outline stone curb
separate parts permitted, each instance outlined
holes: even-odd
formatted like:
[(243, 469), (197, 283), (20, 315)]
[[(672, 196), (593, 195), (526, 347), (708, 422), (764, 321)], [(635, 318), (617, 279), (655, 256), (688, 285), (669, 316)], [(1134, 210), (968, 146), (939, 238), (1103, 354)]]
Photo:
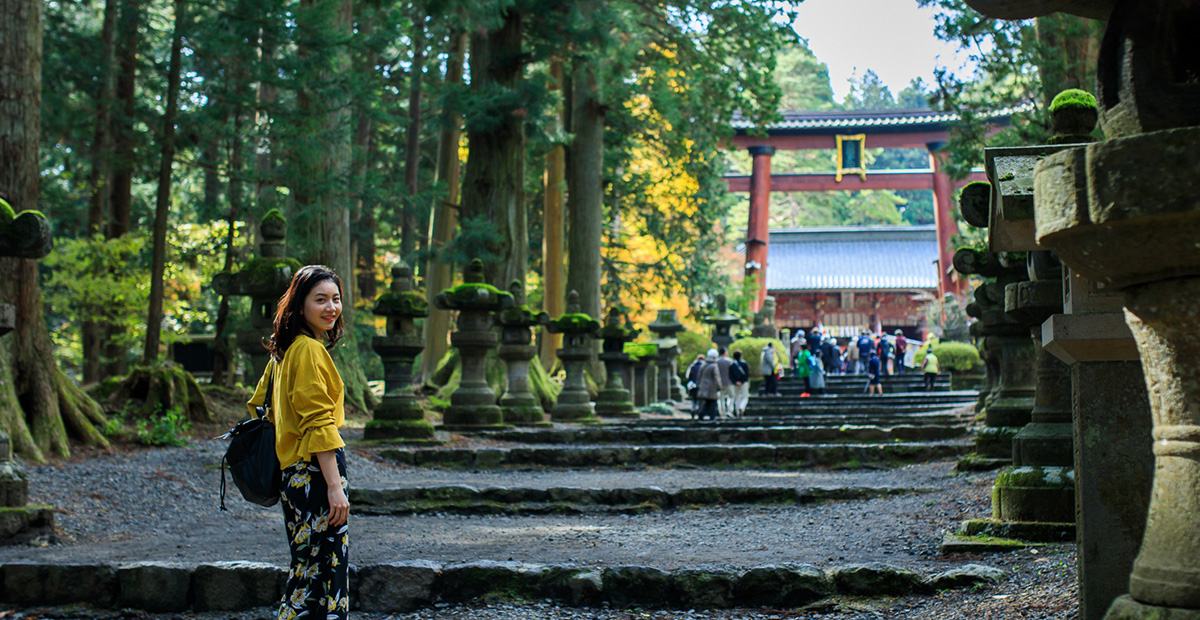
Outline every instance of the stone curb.
[(834, 426), (807, 426), (740, 428), (697, 428), (667, 427), (640, 429), (626, 428), (559, 429), (549, 430), (484, 432), (477, 436), (502, 441), (530, 444), (588, 445), (607, 444), (650, 445), (659, 444), (754, 444), (758, 443), (787, 444), (829, 442), (866, 442), (899, 440), (912, 441), (951, 439), (966, 434), (966, 424), (917, 426), (908, 424), (885, 427), (877, 425), (856, 425), (846, 424)]
[(692, 507), (737, 504), (766, 505), (770, 504), (801, 505), (824, 501), (867, 499), (932, 491), (928, 488), (882, 487), (700, 487), (666, 491), (658, 487), (609, 488), (562, 487), (540, 488), (516, 487), (477, 487), (462, 485), (384, 489), (352, 488), (350, 492), (355, 514), (370, 515), (406, 515), (435, 513), (524, 515), (545, 514), (577, 514), (603, 512), (636, 513)]
[(479, 449), (427, 449), (397, 448), (381, 450), (380, 456), (406, 465), (458, 469), (490, 469), (507, 466), (537, 466), (575, 468), (618, 467), (637, 465), (665, 467), (678, 466), (722, 466), (734, 468), (790, 468), (814, 466), (832, 466), (853, 463), (887, 464), (894, 462), (914, 462), (944, 459), (964, 455), (973, 448), (965, 442), (932, 444), (898, 442), (885, 444), (796, 444), (788, 445), (748, 444), (738, 445), (710, 444), (662, 446), (568, 446)]
[[(890, 595), (922, 594), (995, 582), (1004, 576), (1003, 570), (971, 564), (924, 577), (910, 570), (880, 563), (845, 565), (825, 571), (809, 565), (790, 563), (764, 565), (745, 570), (722, 567), (687, 568), (669, 571), (643, 566), (590, 567), (572, 564), (549, 565), (485, 560), (454, 564), (415, 560), (350, 568), (352, 609), (377, 612), (406, 612), (444, 602), (542, 600), (573, 607), (599, 606), (695, 609), (746, 607), (790, 608), (805, 605), (835, 594)], [(114, 566), (101, 564), (51, 564), (20, 562), (0, 565), (0, 603), (27, 606), (59, 606), (82, 603), (104, 608), (136, 609), (153, 612), (206, 611), (236, 611), (277, 605), (284, 590), (286, 570), (270, 564), (243, 562), (185, 565), (149, 562)]]

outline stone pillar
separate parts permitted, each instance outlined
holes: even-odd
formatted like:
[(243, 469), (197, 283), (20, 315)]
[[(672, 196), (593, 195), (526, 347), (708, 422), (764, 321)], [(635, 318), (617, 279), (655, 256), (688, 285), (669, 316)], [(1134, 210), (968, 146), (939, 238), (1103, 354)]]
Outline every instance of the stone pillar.
[(1124, 318), (1122, 295), (1102, 289), (1075, 272), (1068, 270), (1064, 291), (1064, 313), (1051, 316), (1042, 326), (1044, 347), (1068, 365), (1071, 372), (1077, 517), (1078, 582), (1081, 620), (1100, 620), (1116, 597), (1128, 592), (1129, 576), (1142, 539), (1154, 470), (1150, 406), (1136, 344)]
[(1194, 89), (1182, 88), (1179, 78), (1194, 59), (1179, 52), (1197, 21), (1196, 3), (1158, 0), (1144, 3), (1120, 2), (1108, 26), (1100, 66), (1104, 127), (1108, 140), (1050, 155), (1039, 163), (1035, 176), (1037, 237), (1040, 244), (1055, 250), (1065, 265), (1124, 295), (1126, 319), (1137, 343), (1152, 411), (1155, 464), (1150, 503), (1142, 543), (1131, 574), (1129, 595), (1116, 599), (1108, 618), (1200, 618), (1200, 492), (1200, 381), (1200, 312), (1200, 255), (1195, 245), (1200, 235), (1200, 176), (1200, 111)]
[(715, 314), (704, 317), (702, 321), (713, 326), (712, 333), (712, 342), (719, 347), (728, 347), (736, 340), (731, 331), (732, 327), (741, 324), (741, 318), (728, 311), (726, 296), (722, 293), (716, 296), (717, 307)]
[(286, 243), (287, 221), (277, 210), (272, 210), (265, 215), (260, 224), (262, 236), (259, 248), (259, 256), (248, 261), (240, 271), (233, 273), (223, 272), (214, 276), (213, 287), (220, 294), (230, 296), (247, 296), (251, 298), (250, 327), (235, 334), (238, 347), (249, 356), (251, 370), (244, 380), (250, 385), (255, 385), (264, 372), (270, 357), (263, 343), (273, 335), (273, 321), (278, 301), (290, 284), (292, 277), (302, 266), (297, 259), (286, 257)]
[(647, 326), (658, 338), (653, 342), (657, 347), (657, 355), (655, 362), (657, 373), (657, 402), (678, 402), (683, 400), (683, 391), (676, 367), (679, 350), (676, 334), (687, 330), (678, 320), (676, 311), (672, 309), (660, 309), (656, 319)]
[(652, 344), (648, 346), (654, 347), (654, 353), (634, 358), (631, 365), (632, 372), (633, 400), (635, 407), (644, 407), (654, 402), (657, 394), (654, 371), (650, 369), (651, 364), (657, 355), (657, 347)]
[(766, 297), (767, 260), (769, 236), (769, 198), (771, 183), (771, 158), (776, 150), (773, 146), (755, 146), (748, 149), (752, 157), (752, 168), (750, 185), (749, 210), (746, 244), (746, 258), (745, 273), (746, 277), (756, 276), (758, 280), (752, 310), (756, 311), (762, 307)]
[(622, 321), (623, 313), (613, 306), (607, 313), (604, 326), (600, 331), (602, 342), (602, 352), (599, 357), (606, 365), (606, 383), (599, 393), (595, 406), (596, 414), (608, 417), (635, 418), (639, 417), (629, 390), (625, 388), (623, 380), (624, 366), (630, 361), (630, 356), (624, 352), (625, 344), (635, 339), (640, 332), (629, 324), (627, 315), (623, 326)]
[(567, 314), (548, 323), (547, 328), (550, 332), (563, 334), (564, 347), (557, 352), (558, 357), (563, 363), (566, 374), (563, 387), (552, 413), (554, 420), (578, 423), (598, 423), (602, 421), (595, 415), (595, 409), (586, 386), (585, 367), (595, 359), (595, 353), (590, 341), (599, 336), (600, 324), (581, 310), (578, 293), (573, 290), (568, 293)]
[(413, 381), (413, 364), (416, 357), (425, 347), (421, 331), (415, 324), (415, 319), (428, 317), (428, 304), (424, 295), (413, 290), (411, 268), (401, 261), (391, 268), (392, 281), (389, 292), (380, 295), (372, 313), (387, 318), (386, 335), (372, 337), (372, 348), (380, 355), (384, 369), (385, 391), (380, 404), (374, 411), (372, 420), (364, 427), (364, 440), (401, 440), (406, 443), (426, 443), (434, 439), (434, 428), (425, 418), (425, 412), (414, 394)]
[(505, 362), (507, 370), (507, 390), (499, 401), (505, 423), (521, 426), (550, 426), (538, 397), (532, 392), (529, 376), (530, 365), (538, 350), (532, 345), (532, 328), (545, 324), (548, 318), (545, 312), (535, 313), (525, 305), (524, 284), (515, 280), (510, 284), (509, 291), (513, 297), (515, 306), (500, 312), (499, 321), (502, 327), (498, 356)]
[(456, 330), (451, 336), (451, 345), (458, 349), (462, 368), (460, 385), (451, 395), (451, 403), (444, 415), (441, 428), (445, 430), (482, 430), (506, 428), (500, 408), (496, 402), (496, 396), (486, 380), (486, 360), (488, 352), (496, 348), (498, 337), (492, 326), (492, 313), (513, 306), (512, 296), (484, 282), (483, 262), (475, 258), (465, 269), (463, 284), (443, 291), (435, 298), (436, 307), (445, 310), (458, 310)]

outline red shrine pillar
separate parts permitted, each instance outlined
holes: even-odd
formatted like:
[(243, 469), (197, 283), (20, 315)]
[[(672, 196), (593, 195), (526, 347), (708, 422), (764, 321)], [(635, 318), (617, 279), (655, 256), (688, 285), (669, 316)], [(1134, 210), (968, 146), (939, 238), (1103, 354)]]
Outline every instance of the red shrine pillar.
[(953, 185), (944, 170), (944, 160), (948, 154), (937, 152), (943, 143), (931, 143), (926, 146), (930, 152), (931, 166), (933, 170), (933, 187), (935, 207), (935, 222), (938, 246), (939, 296), (943, 296), (948, 292), (962, 294), (962, 282), (955, 279), (951, 268), (953, 251), (950, 247), (951, 237), (958, 233), (957, 225), (952, 213)]
[(758, 275), (758, 285), (751, 310), (757, 312), (762, 306), (766, 297), (766, 278), (769, 230), (769, 202), (771, 171), (770, 166), (771, 158), (776, 149), (772, 146), (755, 146), (747, 148), (752, 157), (752, 167), (750, 184), (749, 210), (746, 243), (746, 258), (745, 273), (747, 277)]

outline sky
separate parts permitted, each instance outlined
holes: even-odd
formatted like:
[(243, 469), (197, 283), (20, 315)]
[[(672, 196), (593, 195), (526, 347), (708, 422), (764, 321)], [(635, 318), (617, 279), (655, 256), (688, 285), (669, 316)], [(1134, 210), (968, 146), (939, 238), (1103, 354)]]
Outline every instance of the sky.
[(848, 80), (854, 75), (874, 70), (895, 96), (914, 78), (921, 77), (932, 86), (935, 67), (947, 67), (957, 73), (967, 58), (952, 45), (938, 40), (934, 34), (936, 12), (932, 8), (920, 9), (915, 0), (804, 0), (794, 6), (799, 16), (795, 24), (796, 32), (808, 41), (809, 48), (819, 60), (827, 64), (836, 101), (841, 101), (848, 93)]

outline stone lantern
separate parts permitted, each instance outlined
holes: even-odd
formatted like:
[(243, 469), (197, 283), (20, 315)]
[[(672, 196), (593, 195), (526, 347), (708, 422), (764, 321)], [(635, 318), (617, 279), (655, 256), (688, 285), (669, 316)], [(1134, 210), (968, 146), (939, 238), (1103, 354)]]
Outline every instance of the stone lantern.
[(530, 364), (537, 352), (532, 343), (532, 328), (543, 325), (549, 320), (545, 312), (535, 313), (525, 305), (524, 284), (515, 280), (510, 283), (509, 291), (514, 300), (514, 307), (499, 311), (498, 322), (502, 327), (498, 355), (507, 365), (507, 390), (499, 401), (505, 423), (523, 426), (550, 426), (538, 397), (532, 392), (529, 376)]
[(735, 337), (731, 334), (732, 327), (741, 323), (740, 317), (728, 311), (726, 297), (723, 293), (716, 296), (717, 309), (715, 314), (704, 317), (703, 322), (713, 326), (711, 341), (720, 347), (728, 348), (735, 341)]
[(654, 343), (657, 347), (657, 357), (655, 361), (658, 373), (657, 380), (657, 398), (658, 402), (683, 401), (683, 391), (676, 367), (680, 351), (676, 334), (687, 330), (678, 320), (676, 310), (672, 309), (660, 309), (656, 319), (647, 326), (657, 337)]
[(563, 333), (563, 348), (556, 352), (563, 364), (566, 374), (564, 385), (552, 414), (555, 420), (579, 423), (599, 423), (600, 419), (595, 414), (595, 409), (587, 389), (584, 374), (586, 365), (594, 358), (594, 352), (589, 341), (599, 336), (600, 324), (587, 314), (581, 312), (578, 292), (571, 290), (567, 299), (567, 313), (546, 325), (550, 333)]
[(492, 314), (513, 306), (513, 296), (484, 282), (483, 261), (474, 258), (464, 271), (464, 283), (441, 292), (435, 299), (435, 305), (440, 309), (458, 311), (456, 330), (451, 336), (451, 345), (458, 350), (462, 366), (461, 383), (451, 395), (451, 403), (445, 412), (441, 428), (445, 430), (482, 430), (506, 428), (500, 408), (496, 402), (496, 395), (486, 381), (486, 354), (496, 347), (498, 338), (492, 327)]
[(251, 363), (251, 375), (245, 378), (252, 386), (264, 372), (270, 357), (263, 343), (272, 335), (274, 316), (279, 299), (286, 291), (294, 275), (302, 266), (298, 260), (286, 256), (286, 244), (287, 222), (278, 210), (272, 210), (263, 217), (260, 226), (262, 239), (259, 248), (259, 255), (246, 263), (241, 270), (233, 273), (223, 272), (216, 275), (213, 280), (213, 287), (219, 294), (229, 296), (247, 296), (251, 298), (250, 328), (237, 333), (237, 343), (240, 349), (249, 356)]
[(412, 383), (412, 369), (415, 358), (424, 348), (424, 339), (414, 319), (428, 317), (428, 305), (423, 294), (413, 290), (411, 268), (401, 261), (391, 268), (392, 281), (390, 291), (378, 296), (373, 313), (387, 318), (386, 335), (372, 338), (372, 348), (381, 356), (385, 378), (385, 391), (380, 405), (374, 410), (374, 419), (367, 423), (364, 430), (364, 439), (399, 439), (408, 442), (428, 442), (434, 438), (434, 428), (425, 418), (425, 412), (416, 399)]
[[(13, 459), (11, 437), (6, 433), (0, 430), (0, 511), (7, 517), (0, 521), (0, 540), (6, 540), (30, 528), (53, 527), (54, 508), (48, 506), (27, 505), (28, 481), (25, 471), (19, 462)], [(52, 250), (52, 240), (49, 223), (41, 213), (34, 211), (26, 211), (16, 214), (7, 202), (0, 198), (0, 256), (30, 259), (45, 257)], [(16, 313), (14, 305), (0, 303), (0, 337), (16, 329)]]
[(640, 332), (628, 323), (628, 317), (624, 317), (624, 325), (622, 319), (624, 314), (618, 309), (612, 306), (607, 313), (604, 325), (600, 332), (602, 343), (602, 352), (599, 358), (606, 364), (606, 384), (601, 390), (596, 402), (596, 411), (600, 416), (631, 418), (640, 417), (634, 406), (630, 390), (625, 387), (623, 379), (625, 366), (630, 362), (630, 356), (624, 352), (625, 345), (635, 339)]
[[(1191, 70), (1192, 56), (1181, 52), (1195, 24), (1196, 3), (1156, 0), (1137, 4), (1121, 2), (1109, 24), (1100, 58), (1100, 114), (1107, 140), (1049, 155), (1037, 164), (1034, 177), (1036, 235), (1039, 245), (1052, 249), (1071, 270), (1124, 297), (1125, 317), (1137, 344), (1152, 412), (1154, 474), (1143, 538), (1129, 580), (1129, 594), (1116, 599), (1106, 618), (1200, 618), (1200, 492), (1200, 361), (1195, 353), (1200, 350), (1200, 253), (1196, 246), (1200, 233), (1200, 108), (1195, 85), (1179, 78)], [(1107, 467), (1125, 469), (1134, 464), (1109, 461)]]

